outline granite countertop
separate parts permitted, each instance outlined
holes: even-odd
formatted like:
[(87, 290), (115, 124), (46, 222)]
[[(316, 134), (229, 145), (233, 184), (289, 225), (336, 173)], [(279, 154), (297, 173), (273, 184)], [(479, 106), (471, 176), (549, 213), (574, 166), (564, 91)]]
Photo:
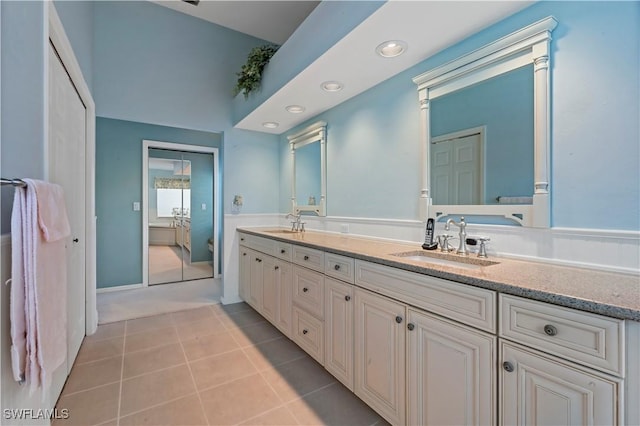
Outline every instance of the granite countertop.
[(392, 255), (392, 254), (413, 251), (422, 251), (419, 243), (409, 244), (380, 239), (317, 231), (307, 231), (303, 233), (284, 233), (282, 228), (252, 228), (238, 228), (239, 231), (284, 242), (288, 242), (422, 274), (450, 280), (507, 294), (519, 296), (616, 318), (640, 321), (640, 276), (614, 273), (534, 262), (530, 262), (500, 257), (491, 257), (487, 260), (499, 263), (489, 266), (479, 266), (474, 269), (445, 265), (433, 264)]

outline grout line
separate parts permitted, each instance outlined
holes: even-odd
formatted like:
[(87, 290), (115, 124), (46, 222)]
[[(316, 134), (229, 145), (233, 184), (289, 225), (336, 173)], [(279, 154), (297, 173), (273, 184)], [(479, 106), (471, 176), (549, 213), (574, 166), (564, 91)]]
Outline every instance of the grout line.
[(187, 357), (186, 352), (182, 343), (179, 337), (177, 326), (174, 320), (174, 329), (178, 335), (178, 339), (189, 373), (192, 380), (192, 383), (200, 404), (200, 406), (202, 413), (207, 425), (209, 425), (209, 420), (205, 410), (204, 409), (204, 405), (193, 374), (190, 363)]
[(119, 383), (119, 379), (114, 381), (94, 386), (80, 390), (72, 392), (63, 393), (59, 396), (61, 397), (74, 396), (81, 393), (89, 391)]
[(127, 326), (127, 322), (125, 322), (124, 329), (124, 338), (122, 350), (122, 357), (121, 368), (120, 383), (118, 397), (117, 419), (116, 426), (119, 426), (120, 422), (120, 417), (122, 401), (123, 376), (124, 374), (124, 364), (126, 344)]
[(259, 375), (259, 372), (250, 372), (252, 373), (247, 373), (241, 376), (235, 377), (226, 381), (222, 382), (216, 384), (199, 390), (197, 389), (198, 393), (209, 391), (216, 388), (238, 381), (242, 379), (256, 375)]
[(189, 397), (195, 395), (199, 392), (195, 391), (197, 392), (192, 392), (178, 397), (148, 406), (142, 409), (130, 412), (123, 416), (123, 417), (127, 417), (132, 415), (141, 413), (145, 411), (157, 408), (170, 403), (175, 402), (181, 399)]

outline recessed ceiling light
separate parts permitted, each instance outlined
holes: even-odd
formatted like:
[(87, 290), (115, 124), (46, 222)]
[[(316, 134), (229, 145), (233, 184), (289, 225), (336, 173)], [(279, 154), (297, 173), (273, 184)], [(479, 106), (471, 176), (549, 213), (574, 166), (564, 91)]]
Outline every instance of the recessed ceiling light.
[(279, 123), (275, 122), (266, 122), (262, 123), (262, 126), (266, 128), (277, 128), (279, 125)]
[(297, 105), (290, 105), (285, 108), (288, 112), (295, 114), (301, 113), (305, 111), (305, 109), (303, 106)]
[(321, 88), (326, 91), (331, 92), (336, 92), (342, 90), (344, 86), (343, 84), (337, 81), (326, 81), (321, 84)]
[(383, 57), (388, 58), (399, 56), (407, 50), (407, 43), (403, 41), (399, 40), (390, 40), (382, 43), (376, 47), (376, 53)]

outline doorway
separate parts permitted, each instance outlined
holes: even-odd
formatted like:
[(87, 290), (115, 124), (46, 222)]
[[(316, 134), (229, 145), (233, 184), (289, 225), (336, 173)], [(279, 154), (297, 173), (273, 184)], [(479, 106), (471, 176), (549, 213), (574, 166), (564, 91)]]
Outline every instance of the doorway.
[(150, 286), (161, 284), (174, 283), (218, 277), (219, 205), (217, 200), (219, 196), (220, 180), (218, 174), (218, 152), (216, 148), (152, 141), (143, 141), (143, 286)]

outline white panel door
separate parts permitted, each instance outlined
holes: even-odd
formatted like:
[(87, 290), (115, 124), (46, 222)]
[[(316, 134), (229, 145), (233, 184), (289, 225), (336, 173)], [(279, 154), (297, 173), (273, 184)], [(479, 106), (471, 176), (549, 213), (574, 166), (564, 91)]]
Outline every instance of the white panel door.
[(355, 340), (354, 357), (355, 376), (354, 393), (392, 424), (405, 424), (405, 358), (406, 354), (405, 341), (405, 305), (364, 290), (355, 289)]
[(67, 270), (67, 340), (68, 344), (67, 373), (70, 371), (85, 334), (85, 298), (86, 286), (85, 263), (85, 226), (86, 222), (85, 203), (85, 192), (86, 178), (85, 174), (86, 126), (86, 109), (63, 65), (51, 44), (49, 50), (49, 146), (48, 160), (49, 170), (49, 180), (62, 186), (65, 194), (66, 206), (71, 228), (71, 235), (66, 242)]
[(267, 256), (262, 253), (250, 250), (251, 259), (250, 262), (250, 268), (249, 293), (247, 302), (256, 310), (262, 314), (263, 284), (264, 276), (263, 259)]
[(408, 424), (415, 425), (490, 425), (496, 423), (496, 337), (425, 313), (410, 310), (408, 314), (408, 416)]
[(277, 320), (278, 302), (278, 272), (280, 268), (276, 263), (276, 259), (270, 256), (264, 255), (263, 257), (263, 275), (262, 298), (262, 315), (273, 324), (275, 324)]
[(566, 426), (573, 425), (612, 425), (620, 423), (618, 408), (620, 384), (617, 379), (562, 362), (556, 359), (503, 342), (501, 346), (501, 353), (502, 368), (500, 373), (501, 393), (500, 401), (501, 413), (501, 424), (506, 425)]
[(280, 331), (288, 337), (291, 337), (292, 333), (292, 265), (288, 262), (280, 260), (276, 260), (276, 265), (275, 265), (278, 294), (277, 312), (275, 324)]
[(439, 141), (431, 144), (431, 172), (433, 200), (434, 205), (469, 205), (482, 204), (482, 194), (481, 137), (479, 132), (471, 135)]

